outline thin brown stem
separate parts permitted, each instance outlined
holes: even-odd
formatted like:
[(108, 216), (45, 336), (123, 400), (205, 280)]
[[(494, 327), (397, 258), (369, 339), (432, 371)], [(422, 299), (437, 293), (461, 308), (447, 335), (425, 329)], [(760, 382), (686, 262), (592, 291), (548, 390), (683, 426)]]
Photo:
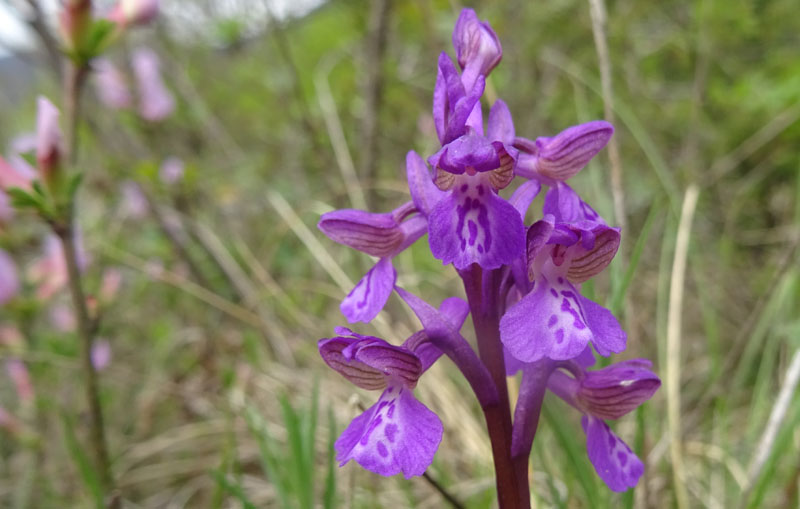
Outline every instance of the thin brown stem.
[(99, 385), (97, 373), (92, 362), (92, 350), (96, 325), (89, 315), (76, 254), (73, 229), (69, 226), (54, 228), (61, 241), (68, 274), (68, 282), (81, 343), (81, 359), (84, 378), (86, 397), (89, 408), (89, 431), (91, 448), (93, 452), (97, 471), (104, 492), (108, 498), (107, 506), (112, 508), (119, 506), (119, 498), (114, 489), (114, 481), (106, 443), (105, 431), (102, 410), (99, 393)]
[(64, 103), (63, 107), (66, 120), (65, 138), (66, 140), (64, 149), (66, 153), (64, 159), (70, 166), (74, 166), (77, 162), (78, 142), (78, 135), (77, 135), (80, 112), (82, 90), (88, 76), (89, 70), (88, 65), (77, 66), (73, 61), (66, 61), (66, 72), (64, 78)]

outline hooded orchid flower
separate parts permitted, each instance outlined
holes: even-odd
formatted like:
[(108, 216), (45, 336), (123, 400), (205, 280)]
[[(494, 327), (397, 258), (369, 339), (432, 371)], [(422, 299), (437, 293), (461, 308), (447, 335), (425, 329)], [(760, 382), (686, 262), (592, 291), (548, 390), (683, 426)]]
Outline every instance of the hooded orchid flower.
[(626, 343), (626, 335), (610, 312), (601, 306), (580, 295), (579, 285), (602, 271), (612, 260), (618, 249), (620, 240), (619, 229), (609, 227), (586, 205), (586, 214), (580, 204), (560, 207), (556, 201), (560, 194), (568, 195), (583, 203), (574, 192), (568, 193), (566, 185), (547, 192), (544, 210), (553, 209), (560, 215), (548, 214), (529, 228), (527, 236), (527, 281), (523, 281), (524, 296), (507, 310), (500, 323), (501, 340), (511, 354), (522, 362), (534, 362), (543, 358), (558, 360), (571, 359), (581, 354), (590, 342), (600, 354), (605, 356), (623, 351)]
[(323, 214), (317, 227), (332, 240), (380, 259), (358, 283), (342, 302), (340, 308), (349, 322), (370, 321), (382, 310), (390, 295), (396, 280), (396, 272), (392, 264), (392, 258), (409, 247), (427, 231), (427, 215), (444, 194), (432, 184), (428, 170), (420, 156), (412, 151), (407, 154), (407, 177), (413, 199), (389, 213), (374, 213), (351, 209), (342, 209)]
[(625, 442), (614, 433), (605, 421), (617, 419), (627, 414), (649, 399), (661, 385), (661, 381), (650, 369), (653, 364), (643, 358), (618, 362), (600, 370), (588, 371), (585, 363), (571, 361), (565, 365), (570, 375), (561, 370), (556, 370), (548, 379), (548, 389), (583, 413), (582, 426), (586, 436), (587, 452), (596, 472), (611, 490), (619, 492), (635, 486), (644, 471), (644, 465)]
[[(319, 351), (326, 363), (358, 387), (368, 390), (384, 390), (377, 402), (352, 421), (335, 443), (338, 461), (343, 465), (352, 459), (368, 470), (386, 476), (403, 473), (406, 478), (422, 475), (431, 463), (442, 437), (443, 429), (441, 421), (434, 413), (414, 398), (413, 391), (420, 377), (443, 353), (431, 343), (425, 329), (413, 334), (400, 346), (394, 346), (379, 338), (357, 334), (346, 328), (336, 328), (336, 337), (319, 340)], [(460, 328), (468, 313), (466, 302), (456, 298), (444, 300), (440, 309), (441, 314), (456, 329)]]
[(524, 225), (518, 211), (496, 193), (508, 185), (514, 177), (514, 166), (517, 151), (510, 145), (514, 137), (513, 121), (505, 103), (498, 100), (490, 110), (487, 133), (484, 137), (480, 121), (476, 124), (465, 118), (465, 111), (470, 111), (483, 92), (483, 78), (479, 78), (468, 96), (449, 58), (443, 54), (439, 61), (439, 76), (434, 97), (447, 97), (444, 102), (434, 101), (434, 113), (443, 147), (427, 160), (435, 170), (434, 181), (439, 190), (448, 192), (432, 211), (429, 218), (429, 238), (432, 254), (446, 264), (452, 263), (460, 271), (477, 262), (483, 269), (493, 269), (509, 263), (520, 256), (524, 249)]

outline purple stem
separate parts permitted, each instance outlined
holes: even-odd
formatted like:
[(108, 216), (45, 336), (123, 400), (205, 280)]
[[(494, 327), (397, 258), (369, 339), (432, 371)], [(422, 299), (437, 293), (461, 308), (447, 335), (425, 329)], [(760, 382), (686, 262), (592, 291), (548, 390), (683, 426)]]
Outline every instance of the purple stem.
[(489, 373), (464, 337), (442, 318), (438, 311), (423, 300), (400, 287), (394, 287), (398, 293), (421, 321), (431, 343), (433, 344), (453, 361), (467, 380), (476, 396), (482, 408), (496, 406), (498, 402), (498, 396)]
[(493, 453), (499, 506), (503, 508), (530, 508), (530, 495), (527, 474), (527, 458), (524, 458), (524, 465), (516, 464), (511, 454), (512, 427), (503, 348), (500, 340), (499, 325), (499, 308), (498, 303), (501, 270), (484, 272), (479, 265), (473, 264), (470, 268), (460, 271), (470, 308), (477, 341), (479, 355), (490, 374), (498, 396), (498, 404), (483, 408)]
[(518, 401), (515, 409), (512, 439), (512, 458), (524, 460), (526, 473), (530, 453), (540, 417), (542, 405), (550, 377), (556, 367), (556, 363), (546, 358), (534, 363), (528, 364), (524, 368)]

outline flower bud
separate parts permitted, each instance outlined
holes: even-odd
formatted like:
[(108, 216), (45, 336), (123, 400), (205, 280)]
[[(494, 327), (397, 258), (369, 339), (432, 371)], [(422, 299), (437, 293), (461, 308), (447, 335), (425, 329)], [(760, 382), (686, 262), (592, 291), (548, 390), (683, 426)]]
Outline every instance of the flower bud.
[(36, 156), (40, 176), (48, 185), (52, 185), (57, 179), (59, 173), (62, 150), (61, 145), (61, 132), (58, 123), (59, 111), (49, 100), (41, 95), (38, 100), (36, 146)]
[(576, 402), (586, 413), (601, 419), (616, 419), (625, 415), (650, 398), (661, 385), (661, 381), (650, 369), (651, 363), (644, 359), (635, 359), (618, 363), (600, 370), (587, 372), (585, 377), (580, 382), (580, 387), (575, 397)]
[(92, 9), (91, 0), (66, 0), (59, 15), (59, 27), (64, 44), (67, 50), (73, 51), (81, 49), (90, 29), (92, 18), (91, 13)]
[(124, 28), (133, 25), (142, 25), (147, 24), (154, 20), (158, 14), (159, 8), (159, 0), (120, 0), (113, 8), (109, 14), (108, 18)]
[(457, 55), (458, 62), (461, 68), (465, 70), (469, 67), (473, 69), (475, 74), (487, 76), (492, 69), (498, 65), (502, 57), (502, 49), (501, 44), (496, 34), (488, 23), (479, 21), (474, 10), (470, 9), (463, 9), (455, 26), (452, 39)]

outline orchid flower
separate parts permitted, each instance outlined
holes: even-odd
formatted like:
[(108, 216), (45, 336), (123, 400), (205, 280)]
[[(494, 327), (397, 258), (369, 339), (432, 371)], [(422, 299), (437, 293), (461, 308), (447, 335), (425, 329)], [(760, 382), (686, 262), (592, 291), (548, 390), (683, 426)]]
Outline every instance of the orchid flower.
[(468, 96), (449, 57), (443, 54), (439, 61), (439, 75), (434, 96), (447, 97), (444, 102), (434, 102), (434, 114), (443, 147), (427, 160), (435, 170), (434, 181), (439, 190), (448, 192), (432, 211), (429, 218), (429, 238), (432, 254), (446, 264), (452, 263), (460, 271), (477, 262), (483, 269), (493, 269), (509, 263), (521, 255), (524, 249), (524, 225), (518, 211), (496, 193), (513, 180), (516, 151), (510, 144), (514, 137), (513, 121), (505, 103), (498, 100), (490, 111), (487, 136), (483, 136), (481, 123), (471, 124), (465, 116), (477, 102), (483, 91), (483, 78), (479, 78)]
[[(387, 476), (403, 473), (406, 478), (422, 475), (430, 464), (442, 438), (443, 426), (437, 415), (415, 399), (412, 393), (420, 377), (443, 353), (431, 343), (424, 329), (412, 335), (400, 347), (391, 345), (383, 339), (357, 334), (348, 329), (340, 327), (335, 330), (337, 336), (320, 340), (318, 345), (320, 353), (327, 364), (358, 387), (369, 390), (384, 390), (377, 402), (352, 421), (335, 443), (338, 461), (343, 465), (352, 459), (368, 470)], [(456, 329), (460, 328), (468, 312), (466, 303), (457, 297), (443, 301), (440, 312)]]
[[(467, 380), (483, 411), (492, 448), (500, 507), (529, 507), (528, 462), (546, 392), (550, 390), (582, 412), (589, 457), (601, 479), (615, 492), (633, 487), (642, 475), (643, 464), (604, 421), (620, 417), (649, 398), (661, 383), (645, 360), (625, 361), (593, 372), (586, 369), (595, 362), (593, 350), (604, 357), (625, 350), (627, 335), (611, 312), (580, 294), (582, 284), (606, 269), (620, 246), (620, 230), (610, 225), (564, 181), (576, 175), (607, 143), (614, 130), (606, 121), (596, 121), (571, 127), (557, 135), (533, 140), (517, 137), (511, 113), (502, 99), (491, 105), (485, 131), (481, 103), (487, 76), (502, 59), (502, 48), (496, 33), (470, 9), (463, 9), (452, 35), (460, 72), (445, 52), (440, 55), (433, 97), (433, 119), (440, 148), (425, 160), (412, 151), (407, 154), (406, 169), (411, 200), (383, 214), (347, 209), (323, 214), (318, 226), (330, 239), (379, 258), (376, 264), (341, 302), (341, 311), (350, 322), (372, 320), (394, 290), (418, 318), (424, 328), (400, 346), (340, 328), (336, 337), (319, 340), (319, 350), (326, 363), (360, 388), (385, 390), (376, 403), (353, 421), (335, 444), (342, 465), (352, 459), (379, 475), (420, 475), (428, 468), (442, 435), (442, 422), (411, 395), (422, 373), (441, 355), (446, 355)], [(427, 232), (432, 257), (457, 269), (469, 303), (451, 297), (438, 309), (398, 285), (392, 259)], [(540, 216), (526, 229), (525, 217), (543, 185), (548, 186)], [(522, 379), (512, 419), (506, 377), (521, 371)], [(477, 350), (459, 333), (468, 305), (475, 331)], [(518, 174), (525, 179), (506, 200), (500, 193)]]
[[(580, 295), (579, 285), (602, 271), (610, 262), (618, 250), (620, 239), (619, 229), (606, 226), (593, 210), (582, 202), (574, 192), (569, 193), (566, 186), (549, 190), (545, 200), (544, 211), (551, 209), (559, 215), (548, 214), (529, 228), (527, 236), (527, 279), (522, 286), (527, 293), (507, 310), (500, 323), (501, 340), (512, 355), (523, 362), (534, 362), (545, 357), (556, 360), (566, 360), (579, 356), (590, 342), (600, 354), (605, 356), (623, 351), (626, 343), (626, 335), (610, 312), (601, 306)], [(565, 195), (578, 200), (578, 205), (571, 200), (556, 203), (559, 197)]]
[(586, 436), (586, 444), (589, 457), (597, 473), (611, 490), (619, 492), (635, 486), (643, 473), (644, 465), (625, 442), (612, 431), (605, 421), (617, 419), (629, 413), (651, 397), (661, 385), (660, 379), (650, 370), (652, 364), (646, 359), (634, 359), (620, 362), (599, 370), (587, 371), (585, 365), (574, 361), (567, 364), (571, 376), (558, 369), (549, 378), (548, 389), (583, 413), (582, 426)]
[(369, 322), (382, 310), (391, 293), (396, 280), (396, 272), (392, 264), (392, 258), (409, 247), (427, 231), (427, 216), (431, 210), (442, 198), (443, 193), (432, 184), (428, 170), (420, 156), (412, 151), (407, 154), (407, 177), (413, 200), (403, 204), (390, 213), (380, 214), (351, 209), (342, 209), (323, 214), (317, 227), (332, 240), (380, 259), (358, 283), (342, 302), (340, 308), (349, 322)]

